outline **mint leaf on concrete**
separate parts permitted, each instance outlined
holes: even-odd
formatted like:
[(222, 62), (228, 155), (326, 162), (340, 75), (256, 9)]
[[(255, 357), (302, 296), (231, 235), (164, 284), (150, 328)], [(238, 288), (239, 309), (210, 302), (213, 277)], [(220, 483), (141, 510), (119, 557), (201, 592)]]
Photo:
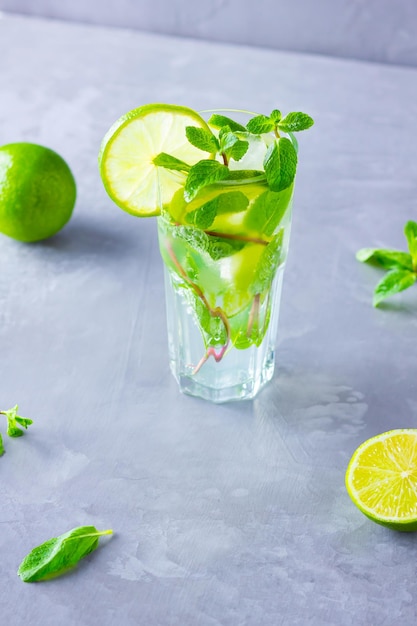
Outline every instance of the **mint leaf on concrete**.
[(377, 285), (374, 292), (373, 304), (376, 307), (386, 298), (402, 291), (414, 285), (417, 279), (417, 275), (413, 272), (402, 269), (393, 269), (387, 273)]
[(24, 582), (33, 582), (43, 580), (57, 576), (75, 566), (79, 561), (97, 548), (100, 536), (112, 534), (112, 530), (99, 531), (93, 526), (82, 526), (73, 529), (57, 537), (50, 539), (32, 550), (23, 560), (18, 570), (18, 574)]
[(34, 422), (31, 419), (22, 417), (17, 414), (18, 409), (18, 405), (16, 405), (8, 410), (0, 411), (0, 414), (6, 415), (7, 423), (7, 435), (14, 438), (21, 437), (24, 433), (22, 429), (18, 426), (21, 426), (26, 429)]
[(414, 270), (417, 270), (417, 223), (414, 221), (408, 221), (405, 226), (404, 233), (406, 237), (409, 251), (412, 259), (412, 266)]
[(382, 267), (385, 269), (393, 269), (397, 268), (406, 269), (412, 271), (413, 267), (411, 255), (405, 252), (400, 251), (374, 248), (362, 248), (356, 254), (357, 261), (365, 262)]

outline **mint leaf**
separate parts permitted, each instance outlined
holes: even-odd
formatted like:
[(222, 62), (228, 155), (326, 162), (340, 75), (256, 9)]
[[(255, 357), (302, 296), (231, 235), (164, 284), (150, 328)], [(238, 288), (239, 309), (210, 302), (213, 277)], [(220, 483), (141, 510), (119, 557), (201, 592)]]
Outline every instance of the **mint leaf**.
[(190, 226), (178, 226), (173, 232), (174, 237), (178, 237), (184, 241), (193, 249), (195, 249), (200, 252), (206, 252), (208, 248), (209, 244), (208, 235), (201, 229)]
[(278, 143), (280, 156), (281, 168), (281, 177), (278, 191), (285, 189), (292, 184), (295, 178), (297, 163), (297, 154), (293, 145), (289, 139), (284, 137), (285, 138), (280, 138)]
[(256, 269), (254, 278), (249, 288), (249, 292), (255, 295), (264, 293), (271, 285), (278, 267), (282, 261), (282, 248), (284, 231), (282, 228), (274, 237), (271, 241), (265, 248), (258, 262)]
[(215, 261), (225, 257), (230, 256), (243, 248), (246, 242), (238, 239), (223, 237), (217, 234), (209, 234), (198, 228), (190, 226), (180, 226), (175, 229), (175, 236), (179, 237), (188, 243), (191, 247), (207, 254)]
[(27, 427), (33, 423), (33, 422), (31, 419), (18, 416), (15, 417), (16, 422), (22, 426), (26, 429), (29, 428)]
[(18, 405), (16, 405), (8, 410), (0, 411), (0, 415), (1, 414), (5, 415), (7, 419), (7, 435), (14, 438), (20, 437), (24, 434), (19, 425), (24, 427), (26, 430), (29, 425), (33, 423), (32, 419), (25, 418), (17, 415)]
[(274, 142), (269, 146), (264, 159), (264, 166), (268, 184), (271, 190), (276, 192), (284, 190), (292, 184), (295, 177), (297, 165), (297, 154), (294, 147), (289, 139), (284, 137)]
[(246, 128), (242, 125), (236, 122), (230, 118), (226, 116), (217, 114), (213, 114), (208, 121), (208, 124), (214, 128), (219, 129), (223, 127), (228, 126), (232, 132), (241, 131), (245, 132)]
[(393, 269), (387, 273), (377, 285), (374, 292), (373, 304), (376, 307), (386, 298), (407, 289), (415, 283), (417, 279), (417, 275), (413, 272), (402, 269)]
[(49, 540), (35, 548), (24, 558), (18, 570), (18, 574), (24, 582), (33, 582), (47, 579), (65, 572), (70, 568), (75, 566), (80, 560), (95, 550), (98, 546), (99, 536), (112, 534), (112, 530), (99, 531), (93, 526), (82, 526), (73, 529), (64, 534)]
[(239, 139), (235, 133), (231, 132), (230, 127), (225, 127), (220, 130), (219, 136), (220, 144), (220, 152), (226, 156), (227, 160), (231, 158), (238, 161), (245, 155), (249, 147), (249, 143), (247, 141)]
[(216, 202), (217, 210), (218, 215), (230, 213), (237, 213), (245, 210), (249, 204), (249, 200), (243, 192), (239, 191), (233, 191), (229, 192), (226, 192), (218, 195), (212, 202)]
[(275, 129), (275, 122), (270, 118), (264, 115), (258, 115), (250, 120), (247, 124), (247, 128), (251, 133), (258, 134), (269, 133)]
[(191, 166), (181, 160), (166, 153), (162, 152), (157, 155), (153, 160), (153, 163), (158, 166), (173, 170), (182, 171), (188, 172), (191, 168)]
[(228, 213), (235, 213), (243, 211), (247, 208), (249, 201), (245, 195), (241, 191), (231, 192), (222, 193), (217, 196), (186, 215), (186, 222), (204, 230), (210, 227), (217, 215)]
[(401, 251), (381, 249), (371, 248), (362, 248), (356, 254), (357, 261), (366, 262), (383, 267), (385, 269), (389, 269), (400, 268), (412, 271), (413, 268), (411, 255)]
[(186, 222), (199, 228), (203, 230), (209, 228), (214, 221), (217, 214), (217, 206), (216, 199), (215, 199), (204, 204), (200, 207), (186, 214)]
[(271, 112), (270, 118), (276, 125), (281, 120), (282, 116), (281, 112), (279, 110), (275, 109)]
[(209, 243), (207, 251), (211, 258), (215, 261), (217, 261), (221, 259), (232, 255), (241, 250), (246, 244), (247, 242), (236, 239), (227, 239), (220, 236), (209, 235)]
[(268, 236), (272, 235), (284, 216), (290, 204), (292, 193), (292, 185), (286, 189), (280, 192), (274, 192), (268, 189), (260, 195), (252, 204), (245, 217), (244, 224), (246, 230), (259, 232), (259, 235), (264, 234)]
[(201, 331), (202, 331), (206, 348), (209, 346), (223, 345), (227, 340), (227, 332), (222, 318), (217, 316), (213, 316), (208, 308), (200, 297), (195, 293), (194, 289), (189, 288), (187, 294), (188, 300), (191, 300), (190, 304), (195, 312)]
[(248, 151), (249, 145), (248, 141), (238, 139), (233, 145), (228, 152), (228, 154), (232, 159), (236, 161), (240, 161), (246, 153)]
[(268, 148), (264, 158), (264, 162), (263, 163), (268, 184), (271, 190), (279, 191), (281, 177), (280, 160), (280, 156), (279, 151), (278, 144), (275, 140)]
[(405, 226), (404, 232), (406, 237), (410, 254), (412, 258), (412, 266), (415, 271), (417, 268), (417, 223), (414, 221), (408, 221)]
[(1, 434), (0, 435), (0, 456), (2, 456), (5, 452), (4, 446), (3, 444), (3, 440)]
[(186, 135), (189, 142), (193, 145), (199, 149), (212, 154), (216, 154), (219, 150), (219, 143), (216, 137), (207, 129), (196, 127), (190, 126), (186, 126)]
[(284, 118), (279, 121), (278, 126), (279, 129), (285, 132), (296, 132), (308, 129), (314, 124), (314, 120), (308, 115), (304, 113), (300, 112), (292, 112), (287, 114)]
[(184, 195), (186, 201), (190, 202), (203, 187), (228, 178), (229, 176), (229, 171), (226, 166), (214, 160), (202, 160), (190, 168), (185, 184)]
[(246, 328), (239, 329), (237, 335), (233, 339), (234, 347), (238, 349), (245, 349), (253, 345), (260, 346), (264, 338), (270, 322), (272, 298), (267, 293), (261, 301), (261, 293), (254, 296), (250, 310), (247, 314), (247, 323)]

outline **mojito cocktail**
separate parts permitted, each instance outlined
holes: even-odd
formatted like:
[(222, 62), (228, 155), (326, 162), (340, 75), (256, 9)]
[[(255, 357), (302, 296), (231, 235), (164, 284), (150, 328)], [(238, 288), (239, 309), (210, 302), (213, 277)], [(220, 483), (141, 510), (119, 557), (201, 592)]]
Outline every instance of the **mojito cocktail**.
[(234, 111), (218, 111), (198, 114), (188, 108), (169, 105), (147, 105), (127, 114), (112, 127), (104, 140), (100, 158), (101, 173), (108, 193), (121, 207), (136, 215), (158, 215), (159, 243), (165, 269), (169, 354), (171, 369), (182, 391), (217, 402), (253, 397), (272, 376), (281, 287), (290, 234), (291, 210), (297, 159), (297, 143), (292, 133), (312, 126), (312, 118), (302, 113), (292, 113), (284, 117), (275, 109), (269, 117)]

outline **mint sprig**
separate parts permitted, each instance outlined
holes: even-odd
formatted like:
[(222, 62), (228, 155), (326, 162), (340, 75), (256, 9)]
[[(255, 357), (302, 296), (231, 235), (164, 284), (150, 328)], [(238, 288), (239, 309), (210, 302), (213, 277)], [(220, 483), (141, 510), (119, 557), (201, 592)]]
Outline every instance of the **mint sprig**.
[(247, 125), (247, 130), (252, 133), (257, 134), (261, 134), (274, 132), (277, 137), (280, 137), (279, 130), (286, 133), (293, 132), (299, 132), (310, 128), (314, 123), (313, 119), (307, 114), (300, 112), (294, 112), (288, 113), (283, 119), (280, 111), (276, 109), (272, 111), (271, 116), (260, 115), (256, 116), (249, 121)]
[[(184, 197), (187, 202), (192, 201), (201, 189), (211, 184), (232, 178), (238, 180), (240, 169), (229, 169), (230, 160), (238, 162), (244, 157), (250, 147), (250, 135), (275, 134), (275, 139), (267, 149), (263, 163), (267, 184), (272, 191), (279, 192), (290, 187), (294, 180), (297, 167), (297, 143), (292, 133), (305, 130), (313, 125), (313, 119), (307, 114), (300, 112), (290, 112), (284, 118), (278, 109), (274, 109), (269, 116), (263, 115), (254, 116), (245, 127), (227, 116), (213, 113), (207, 124), (219, 131), (217, 135), (208, 128), (186, 126), (186, 137), (193, 146), (211, 155), (213, 159), (203, 159), (192, 166), (166, 153), (160, 153), (152, 160), (155, 165), (170, 169), (187, 173), (187, 177), (184, 190)], [(291, 140), (280, 135), (281, 131), (291, 134)]]
[(269, 117), (265, 115), (258, 115), (250, 120), (247, 125), (247, 130), (254, 134), (263, 134), (272, 132), (276, 129), (276, 124), (274, 120)]
[(417, 222), (409, 221), (405, 224), (404, 232), (408, 245), (409, 253), (390, 249), (368, 248), (364, 248), (359, 250), (356, 255), (357, 260), (361, 262), (365, 262), (380, 266), (388, 271), (374, 289), (373, 304), (376, 307), (387, 298), (403, 291), (415, 284), (417, 280)]
[[(33, 420), (17, 415), (18, 405), (16, 405), (10, 409), (0, 411), (0, 415), (5, 415), (7, 420), (7, 435), (10, 437), (15, 438), (23, 436), (24, 432), (21, 428), (27, 429), (29, 425), (33, 424)], [(5, 451), (2, 437), (0, 436), (0, 457), (4, 454)]]

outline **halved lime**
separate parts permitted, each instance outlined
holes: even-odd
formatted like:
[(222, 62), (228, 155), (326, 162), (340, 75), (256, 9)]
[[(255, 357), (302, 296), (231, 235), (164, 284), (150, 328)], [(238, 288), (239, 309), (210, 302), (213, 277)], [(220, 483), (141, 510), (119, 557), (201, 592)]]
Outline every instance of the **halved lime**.
[(397, 429), (380, 434), (364, 442), (354, 453), (349, 463), (346, 473), (346, 488), (355, 505), (369, 518), (378, 523), (396, 530), (405, 531), (417, 531), (417, 429)]
[(190, 144), (186, 136), (186, 126), (193, 126), (208, 129), (206, 122), (194, 111), (187, 107), (165, 104), (148, 104), (135, 109), (125, 114), (115, 122), (104, 137), (99, 154), (99, 164), (100, 172), (106, 191), (115, 203), (124, 210), (134, 215), (145, 217), (159, 214), (163, 205), (169, 202), (174, 194), (185, 181), (185, 174), (176, 172), (155, 165), (152, 160), (161, 152), (167, 153), (191, 165), (211, 156)]

